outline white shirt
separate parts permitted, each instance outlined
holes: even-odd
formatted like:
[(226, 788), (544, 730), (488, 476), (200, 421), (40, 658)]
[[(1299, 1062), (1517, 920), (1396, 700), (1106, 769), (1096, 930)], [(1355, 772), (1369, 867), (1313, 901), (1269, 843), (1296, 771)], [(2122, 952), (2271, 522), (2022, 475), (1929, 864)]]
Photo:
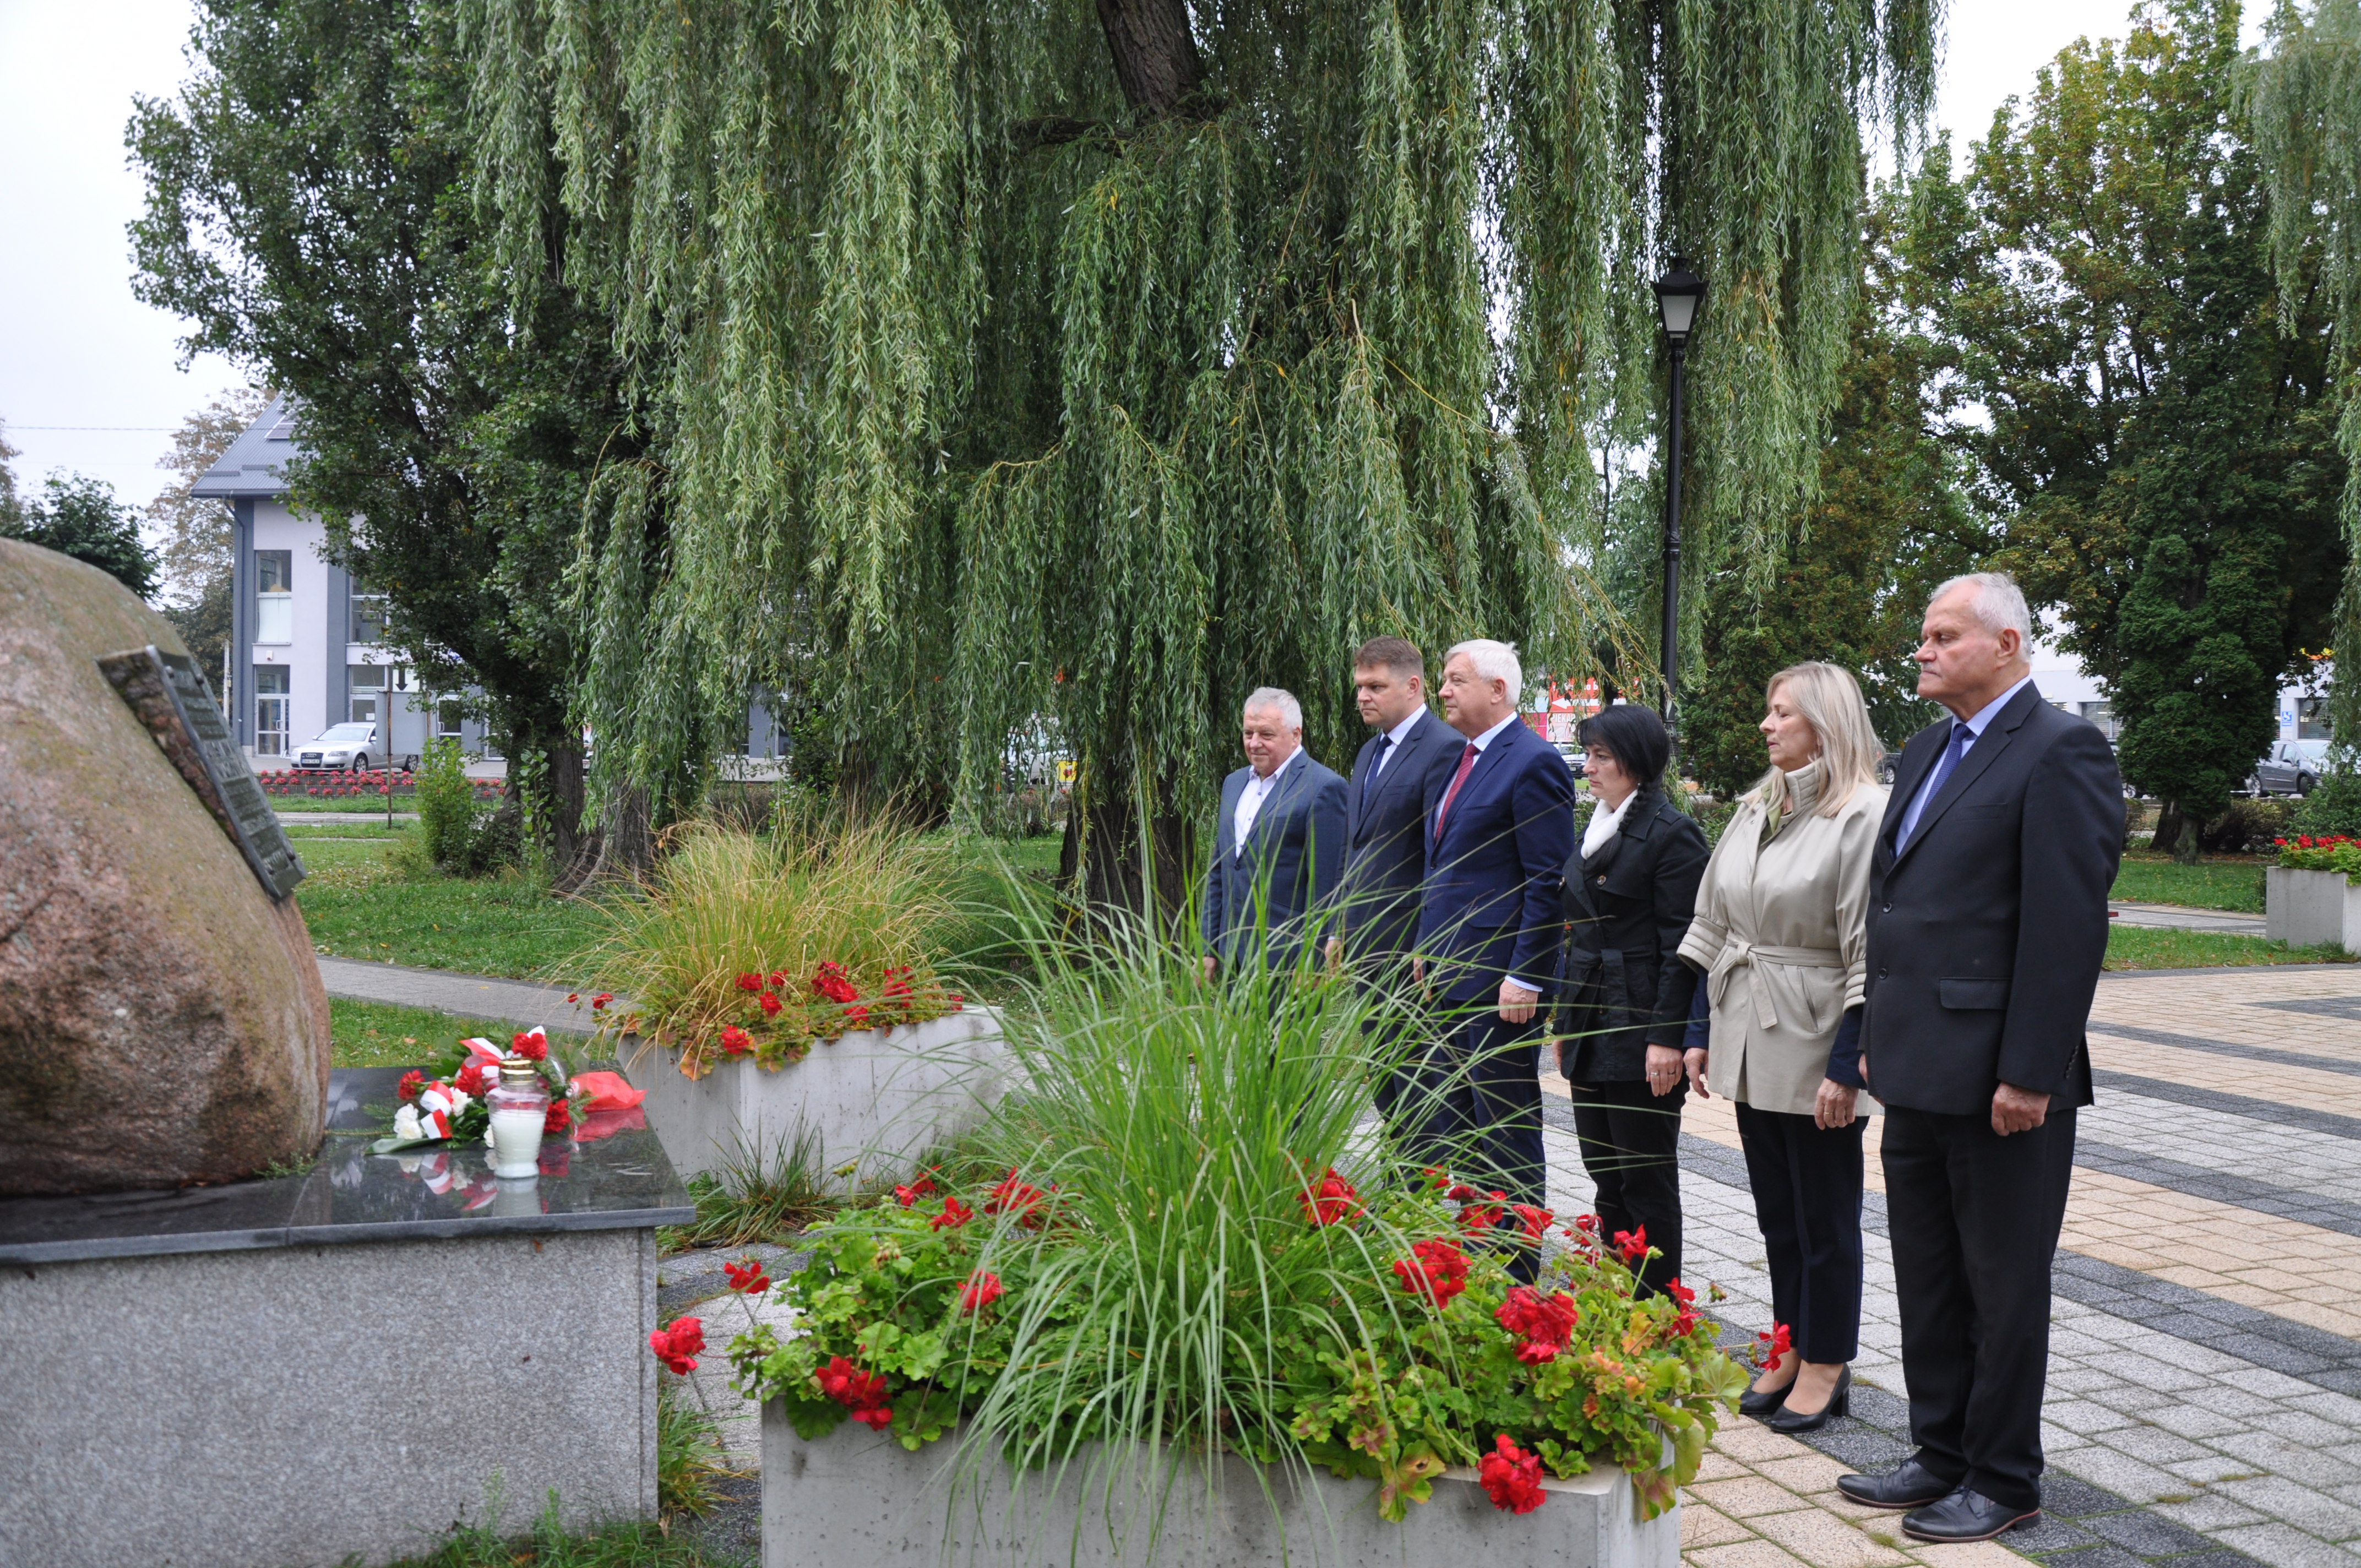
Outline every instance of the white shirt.
[[(1521, 722), (1521, 716), (1512, 711), (1509, 716), (1468, 740), (1474, 746), (1479, 758), (1492, 741), (1504, 732), (1510, 725)], [(1523, 990), (1538, 994), (1542, 988), (1510, 973), (1504, 977), (1512, 984)], [(1444, 803), (1438, 806), (1437, 823), (1444, 821), (1444, 805), (1455, 805), (1450, 786), (1446, 785)]]
[(1234, 854), (1242, 858), (1249, 833), (1263, 804), (1276, 787), (1289, 766), (1302, 751), (1300, 745), (1266, 775), (1253, 774), (1246, 783), (1234, 813)]
[(1383, 770), (1392, 756), (1407, 740), (1409, 734), (1426, 714), (1422, 706), (1414, 710), (1400, 723), (1384, 732), (1388, 743), (1381, 751), (1373, 779), (1381, 778)]
[[(1954, 721), (1964, 725), (1969, 733), (1960, 749), (1960, 762), (1965, 757), (2003, 707), (2031, 683), (2033, 677), (2029, 673), (1969, 718)], [(1897, 843), (1907, 845), (1916, 831), (1919, 817), (1929, 802), (1929, 792), (1923, 784), (1912, 798), (1897, 838)], [(1933, 780), (1933, 771), (1930, 767), (1927, 781)]]

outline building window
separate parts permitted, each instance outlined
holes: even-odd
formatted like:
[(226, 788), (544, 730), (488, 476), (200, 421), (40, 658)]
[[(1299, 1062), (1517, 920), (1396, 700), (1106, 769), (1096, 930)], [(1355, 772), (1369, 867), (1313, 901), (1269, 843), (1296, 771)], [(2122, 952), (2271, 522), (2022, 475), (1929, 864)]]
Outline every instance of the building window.
[(375, 645), (384, 642), (386, 602), (385, 595), (356, 592), (350, 600), (350, 622), (348, 630), (348, 641), (356, 644)]
[(435, 734), (438, 739), (459, 740), (462, 732), (463, 704), (455, 700), (445, 700), (436, 704)]
[(285, 666), (259, 665), (255, 668), (255, 749), (258, 755), (285, 756), (289, 746), (290, 672)]
[(255, 551), (258, 597), (258, 609), (255, 641), (267, 644), (292, 643), (293, 605), (291, 584), (291, 551)]
[(2298, 739), (2333, 739), (2333, 721), (2329, 712), (2327, 699), (2320, 696), (2306, 696), (2298, 698)]
[(349, 719), (357, 722), (374, 722), (385, 716), (383, 702), (390, 671), (389, 666), (370, 664), (350, 664), (348, 668)]

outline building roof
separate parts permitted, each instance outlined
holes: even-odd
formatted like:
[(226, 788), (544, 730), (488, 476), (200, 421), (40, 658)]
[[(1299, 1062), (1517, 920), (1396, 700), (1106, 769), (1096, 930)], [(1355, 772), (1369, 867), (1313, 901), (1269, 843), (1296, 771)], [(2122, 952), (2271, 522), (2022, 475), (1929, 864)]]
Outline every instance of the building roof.
[(284, 397), (273, 400), (258, 419), (235, 440), (217, 463), (200, 477), (190, 491), (193, 497), (214, 499), (270, 499), (283, 496), (288, 488), (281, 476), (283, 464), (293, 450), (293, 414)]

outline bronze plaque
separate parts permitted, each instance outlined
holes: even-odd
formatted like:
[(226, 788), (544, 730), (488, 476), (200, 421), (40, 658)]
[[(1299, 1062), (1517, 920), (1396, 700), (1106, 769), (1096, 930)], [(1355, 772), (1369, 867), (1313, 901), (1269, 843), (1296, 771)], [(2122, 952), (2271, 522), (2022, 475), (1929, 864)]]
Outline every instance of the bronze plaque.
[(277, 900), (288, 896), (306, 873), (277, 820), (203, 674), (192, 659), (150, 646), (99, 657), (100, 669), (240, 850), (266, 890)]

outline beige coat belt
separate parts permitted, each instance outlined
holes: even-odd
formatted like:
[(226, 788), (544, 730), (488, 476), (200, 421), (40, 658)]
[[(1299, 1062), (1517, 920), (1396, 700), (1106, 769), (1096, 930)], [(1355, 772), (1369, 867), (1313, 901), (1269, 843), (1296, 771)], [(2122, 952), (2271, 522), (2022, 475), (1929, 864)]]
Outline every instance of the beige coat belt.
[[(1756, 964), (1795, 968), (1842, 969), (1845, 963), (1839, 950), (1754, 944), (1734, 938), (1727, 940), (1708, 974), (1708, 995), (1713, 1007), (1722, 1006), (1730, 976), (1739, 967)], [(1783, 1024), (1768, 985), (1758, 982), (1751, 988), (1755, 1001), (1756, 1024), (1766, 1029), (1779, 1027)]]

